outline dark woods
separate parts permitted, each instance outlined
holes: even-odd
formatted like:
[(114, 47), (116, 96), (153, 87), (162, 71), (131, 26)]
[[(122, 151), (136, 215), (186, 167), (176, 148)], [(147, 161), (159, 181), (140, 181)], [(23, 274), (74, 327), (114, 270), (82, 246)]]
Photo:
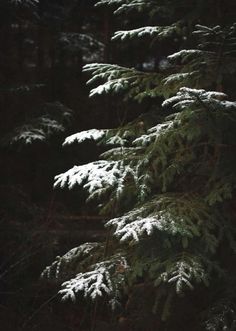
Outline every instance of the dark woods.
[[(131, 331), (201, 331), (236, 330), (235, 273), (235, 122), (235, 101), (236, 44), (235, 21), (236, 8), (234, 0), (120, 0), (100, 0), (101, 6), (95, 6), (97, 0), (0, 0), (0, 7), (0, 173), (0, 318), (2, 331), (104, 331), (108, 330)], [(54, 176), (74, 166), (96, 161), (101, 153), (103, 158), (110, 162), (123, 161), (120, 172), (128, 170), (118, 184), (111, 184), (103, 197), (106, 201), (97, 206), (94, 201), (84, 202), (89, 195), (79, 187), (68, 190), (53, 189)], [(88, 300), (81, 295), (78, 302), (61, 302), (60, 286), (63, 281), (72, 278), (79, 272), (86, 272), (106, 258), (118, 257), (122, 257), (112, 270), (112, 276), (122, 287), (118, 308), (111, 310), (107, 303), (106, 296)], [(152, 231), (144, 224), (120, 241), (119, 234), (113, 239), (115, 220), (111, 229), (104, 229), (104, 221), (116, 217), (131, 223), (146, 217), (147, 221), (168, 212), (168, 223)], [(65, 138), (77, 132), (93, 128), (104, 129), (111, 128), (97, 145), (92, 141), (61, 148)], [(57, 257), (86, 242), (92, 242), (93, 249), (85, 262), (76, 253), (61, 259)], [(54, 279), (41, 279), (40, 274), (50, 263)], [(111, 83), (93, 92), (94, 98), (89, 98), (90, 90), (107, 81)], [(187, 296), (177, 287), (184, 282), (188, 292)], [(179, 269), (183, 274), (175, 287)], [(162, 109), (163, 101), (177, 94), (179, 98), (166, 100)], [(204, 278), (202, 265), (206, 268), (208, 277)], [(93, 76), (90, 87), (85, 83)], [(132, 31), (114, 34), (119, 30)], [(119, 137), (122, 144), (113, 141)], [(106, 186), (106, 178), (100, 182)], [(116, 180), (121, 175), (115, 173)], [(136, 230), (140, 238), (135, 237)]]
[[(0, 79), (1, 145), (0, 167), (1, 171), (0, 198), (0, 225), (1, 229), (0, 252), (0, 310), (1, 330), (76, 330), (75, 324), (79, 323), (75, 306), (66, 311), (64, 305), (57, 307), (59, 301), (55, 294), (55, 288), (47, 288), (39, 280), (40, 274), (46, 265), (52, 261), (56, 255), (63, 253), (82, 242), (103, 237), (105, 232), (101, 228), (101, 221), (95, 211), (87, 212), (81, 206), (79, 194), (64, 195), (53, 191), (53, 177), (73, 163), (88, 161), (87, 146), (79, 150), (66, 151), (63, 155), (61, 146), (66, 135), (87, 128), (108, 126), (114, 116), (108, 112), (108, 108), (88, 99), (88, 91), (82, 71), (83, 64), (93, 61), (102, 61), (109, 56), (107, 44), (111, 30), (111, 26), (106, 15), (100, 10), (93, 9), (94, 1), (2, 1), (0, 3)], [(93, 154), (92, 158), (96, 158), (98, 152), (92, 145)]]

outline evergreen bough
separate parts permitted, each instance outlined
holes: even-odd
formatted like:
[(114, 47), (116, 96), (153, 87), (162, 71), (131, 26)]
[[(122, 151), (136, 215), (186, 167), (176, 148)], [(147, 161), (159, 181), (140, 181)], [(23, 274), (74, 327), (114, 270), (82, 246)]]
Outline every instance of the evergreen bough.
[[(234, 97), (231, 86), (236, 69), (236, 24), (207, 26), (198, 24), (194, 26), (194, 19), (190, 17), (188, 35), (184, 26), (185, 18), (179, 18), (168, 25), (143, 27), (128, 31), (117, 31), (113, 38), (117, 41), (149, 35), (157, 43), (166, 38), (172, 38), (172, 34), (182, 36), (186, 46), (191, 43), (191, 48), (177, 50), (167, 58), (168, 63), (167, 70), (158, 69), (154, 72), (147, 72), (114, 64), (88, 64), (83, 68), (93, 76), (88, 83), (98, 83), (97, 87), (93, 88), (90, 95), (122, 92), (124, 97), (141, 101), (145, 98), (154, 98), (152, 112), (144, 114), (132, 122), (116, 129), (90, 130), (74, 134), (65, 140), (65, 146), (74, 142), (81, 143), (88, 139), (107, 146), (107, 150), (98, 161), (78, 166), (56, 176), (55, 186), (71, 188), (81, 184), (88, 193), (88, 198), (97, 200), (105, 218), (112, 215), (105, 225), (111, 229), (113, 236), (109, 245), (97, 244), (100, 248), (88, 258), (88, 247), (95, 248), (94, 244), (86, 244), (74, 249), (73, 253), (60, 257), (42, 273), (47, 278), (59, 278), (60, 266), (66, 261), (68, 273), (60, 291), (64, 299), (76, 300), (81, 295), (92, 300), (105, 296), (114, 310), (121, 296), (138, 284), (152, 284), (156, 298), (153, 309), (164, 321), (169, 315), (167, 307), (190, 290), (204, 288), (209, 297), (210, 307), (203, 318), (206, 322), (201, 324), (201, 330), (231, 330), (235, 324), (234, 301), (235, 281), (230, 273), (231, 265), (224, 260), (224, 256), (235, 253), (235, 212), (232, 204), (235, 199), (236, 175), (235, 143), (236, 137), (236, 102), (228, 100)], [(172, 13), (174, 19), (179, 1), (144, 1), (102, 0), (96, 5), (113, 5), (116, 14), (127, 13), (133, 9), (166, 18), (166, 12)], [(220, 294), (213, 295), (215, 286), (220, 286)], [(75, 257), (77, 262), (71, 276), (70, 265), (74, 265)], [(231, 318), (219, 319), (226, 316), (228, 310)], [(187, 34), (190, 42), (186, 42)]]

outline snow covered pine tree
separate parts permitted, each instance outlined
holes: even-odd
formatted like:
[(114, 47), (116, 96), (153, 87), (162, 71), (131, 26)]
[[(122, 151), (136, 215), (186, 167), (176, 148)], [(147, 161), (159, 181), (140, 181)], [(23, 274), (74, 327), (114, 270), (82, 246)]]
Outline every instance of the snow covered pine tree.
[[(88, 83), (99, 83), (91, 92), (91, 96), (106, 93), (116, 93), (140, 102), (148, 98), (152, 99), (151, 115), (147, 113), (117, 129), (90, 130), (77, 133), (67, 138), (64, 144), (81, 143), (88, 139), (107, 145), (108, 150), (102, 154), (101, 160), (73, 168), (55, 177), (55, 187), (73, 187), (80, 184), (89, 193), (88, 199), (96, 199), (101, 207), (101, 212), (106, 216), (116, 213), (116, 217), (107, 221), (106, 226), (112, 229), (112, 243), (107, 251), (104, 243), (87, 243), (73, 249), (45, 269), (41, 276), (60, 279), (62, 283), (61, 295), (63, 300), (80, 300), (81, 296), (93, 300), (105, 297), (113, 310), (124, 303), (128, 293), (134, 297), (139, 286), (152, 287), (152, 295), (146, 305), (152, 304), (149, 314), (149, 323), (153, 315), (155, 321), (150, 330), (194, 330), (236, 330), (235, 299), (236, 282), (232, 275), (235, 270), (235, 209), (233, 205), (235, 198), (236, 174), (235, 142), (236, 138), (236, 102), (227, 100), (235, 98), (236, 44), (236, 27), (230, 13), (234, 6), (233, 1), (228, 1), (225, 17), (218, 14), (219, 5), (212, 7), (212, 1), (106, 0), (100, 0), (96, 6), (111, 5), (117, 15), (143, 15), (153, 25), (125, 31), (117, 31), (112, 39), (116, 42), (124, 42), (128, 39), (146, 38), (152, 47), (172, 42), (170, 48), (176, 51), (154, 67), (153, 71), (137, 70), (135, 62), (133, 69), (113, 64), (87, 64), (83, 70), (93, 76)], [(210, 10), (212, 15), (208, 26), (203, 25)], [(127, 318), (133, 315), (126, 302)], [(146, 326), (138, 330), (149, 330), (147, 321)], [(157, 21), (162, 23), (161, 27), (154, 25)], [(141, 320), (143, 312), (136, 313)]]

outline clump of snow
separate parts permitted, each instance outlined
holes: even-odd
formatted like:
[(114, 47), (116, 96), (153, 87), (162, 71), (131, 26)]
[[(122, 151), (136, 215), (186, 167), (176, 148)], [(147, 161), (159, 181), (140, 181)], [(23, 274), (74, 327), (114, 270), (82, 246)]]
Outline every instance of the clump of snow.
[(170, 264), (165, 272), (161, 273), (156, 282), (157, 283), (163, 282), (168, 283), (175, 283), (176, 291), (179, 294), (184, 292), (185, 288), (193, 289), (192, 283), (194, 279), (196, 283), (202, 282), (207, 283), (208, 279), (208, 276), (201, 262), (197, 258), (189, 256), (184, 256), (179, 260), (175, 261)]
[(174, 121), (175, 120), (173, 120), (158, 124), (147, 131), (148, 134), (141, 135), (140, 137), (136, 138), (133, 142), (134, 145), (143, 146), (145, 146), (144, 147), (148, 145), (160, 136), (173, 127)]
[(186, 221), (183, 216), (174, 214), (171, 213), (171, 210), (155, 210), (160, 202), (154, 200), (150, 203), (151, 202), (146, 203), (140, 207), (135, 209), (120, 217), (115, 218), (110, 220), (105, 225), (109, 227), (111, 226), (115, 228), (114, 235), (121, 239), (119, 241), (133, 241), (138, 242), (142, 238), (144, 234), (151, 235), (156, 230), (169, 233), (169, 234), (174, 235), (180, 234), (188, 237), (192, 237), (193, 233), (192, 232), (193, 224), (189, 227)]
[(142, 37), (148, 35), (152, 36), (153, 35), (158, 33), (159, 32), (159, 28), (156, 26), (147, 26), (143, 27), (126, 31), (123, 30), (115, 32), (114, 37), (113, 35), (112, 40), (120, 39), (123, 40), (127, 38), (138, 37)]
[(165, 86), (166, 85), (167, 85), (173, 82), (181, 81), (186, 79), (190, 78), (195, 75), (198, 74), (198, 71), (193, 71), (191, 72), (182, 73), (172, 74), (170, 75), (163, 80)]
[(168, 56), (167, 58), (172, 61), (181, 58), (181, 59), (184, 58), (194, 55), (200, 56), (203, 52), (201, 50), (193, 49), (184, 49), (182, 50), (181, 50)]
[(112, 91), (114, 92), (118, 92), (122, 90), (127, 87), (128, 81), (128, 79), (124, 78), (119, 78), (117, 79), (109, 80), (103, 84), (102, 84), (95, 88), (90, 91), (90, 97), (91, 97), (98, 94), (99, 95), (103, 94), (104, 93), (108, 93)]
[(27, 145), (31, 144), (36, 141), (44, 141), (50, 136), (54, 133), (61, 132), (65, 131), (65, 127), (60, 123), (57, 120), (51, 119), (45, 116), (43, 116), (39, 118), (36, 118), (32, 124), (26, 124), (20, 127), (16, 128), (14, 133), (10, 140), (11, 145), (12, 144), (18, 142), (22, 142)]
[(42, 279), (43, 278), (49, 278), (53, 277), (58, 278), (60, 277), (62, 272), (62, 268), (66, 266), (67, 265), (69, 266), (73, 261), (85, 256), (89, 254), (96, 248), (97, 248), (101, 245), (95, 242), (93, 243), (85, 243), (68, 251), (65, 255), (61, 256), (57, 256), (55, 260), (51, 265), (46, 267), (41, 274)]
[(206, 91), (203, 89), (195, 89), (184, 87), (182, 87), (176, 95), (172, 97), (165, 100), (162, 104), (163, 107), (167, 106), (171, 106), (174, 108), (184, 109), (185, 108), (193, 105), (196, 104), (211, 106), (215, 107), (216, 106), (220, 107), (220, 108), (224, 107), (224, 103), (221, 100), (228, 96), (227, 95), (221, 92), (213, 91)]
[(119, 288), (122, 284), (124, 280), (124, 275), (125, 271), (129, 268), (125, 257), (118, 254), (117, 255), (111, 256), (109, 260), (102, 261), (91, 266), (92, 271), (89, 271), (77, 274), (75, 278), (70, 279), (62, 284), (62, 288), (59, 292), (62, 296), (62, 300), (69, 300), (76, 301), (76, 294), (82, 293), (86, 299), (88, 297), (93, 300), (104, 295), (110, 297), (110, 304), (113, 305), (117, 295), (119, 294)]
[(112, 282), (111, 281), (109, 272), (107, 271), (105, 267), (101, 266), (95, 270), (88, 272), (84, 273), (80, 273), (74, 278), (62, 284), (64, 288), (58, 292), (62, 295), (62, 300), (66, 300), (70, 299), (73, 301), (77, 300), (74, 293), (83, 292), (85, 297), (89, 297), (93, 300), (100, 296), (101, 297), (103, 293), (110, 294), (113, 290)]
[(87, 140), (92, 140), (97, 141), (104, 137), (106, 130), (90, 129), (91, 130), (87, 130), (79, 132), (67, 137), (64, 142), (63, 145), (68, 145), (74, 143), (74, 142), (81, 143)]
[(79, 166), (75, 166), (71, 169), (66, 172), (59, 175), (55, 177), (55, 182), (54, 187), (63, 187), (68, 186), (69, 189), (73, 188), (76, 185), (82, 185), (89, 193), (89, 199), (99, 198), (103, 195), (110, 190), (114, 190), (118, 199), (126, 188), (124, 183), (127, 177), (132, 177), (134, 181), (137, 181), (137, 177), (135, 171), (129, 165), (125, 165), (122, 161), (112, 161), (102, 160)]
[(160, 38), (167, 37), (176, 31), (176, 26), (172, 25), (174, 26), (147, 26), (131, 30), (123, 30), (115, 32), (114, 37), (113, 35), (112, 40), (116, 40), (119, 39), (123, 40), (128, 38), (130, 39), (136, 37), (152, 36), (156, 35)]
[(120, 173), (119, 166), (119, 162), (113, 161), (100, 160), (100, 161), (93, 162), (83, 165), (79, 166), (75, 166), (71, 169), (64, 173), (55, 176), (55, 182), (54, 187), (60, 186), (61, 187), (65, 187), (67, 184), (70, 189), (76, 185), (82, 185), (86, 182), (84, 186), (90, 193), (97, 189), (103, 188), (105, 186), (114, 186)]

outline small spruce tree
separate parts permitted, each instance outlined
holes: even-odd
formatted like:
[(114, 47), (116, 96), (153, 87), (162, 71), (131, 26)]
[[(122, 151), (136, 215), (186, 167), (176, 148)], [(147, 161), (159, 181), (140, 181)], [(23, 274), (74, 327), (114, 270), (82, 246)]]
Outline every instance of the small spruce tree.
[[(193, 295), (191, 290), (204, 295), (207, 299), (197, 303), (195, 313), (202, 313), (191, 329), (202, 330), (232, 330), (236, 327), (235, 304), (235, 280), (232, 276), (235, 248), (235, 209), (233, 205), (235, 200), (236, 172), (235, 144), (236, 134), (236, 102), (230, 101), (236, 96), (233, 87), (236, 65), (236, 26), (231, 20), (231, 16), (221, 19), (216, 15), (210, 18), (210, 25), (206, 25), (206, 10), (212, 7), (211, 1), (200, 2), (195, 1), (101, 0), (96, 5), (111, 5), (116, 14), (124, 15), (128, 18), (136, 13), (148, 17), (151, 25), (128, 30), (117, 31), (112, 39), (116, 42), (143, 38), (153, 46), (172, 41), (171, 54), (156, 61), (151, 71), (145, 69), (145, 64), (129, 68), (116, 64), (93, 63), (85, 66), (83, 70), (92, 76), (88, 83), (98, 85), (91, 90), (90, 96), (108, 93), (121, 95), (125, 98), (142, 102), (148, 98), (152, 100), (151, 111), (116, 129), (90, 130), (77, 133), (67, 138), (64, 144), (81, 143), (89, 139), (105, 145), (108, 149), (101, 156), (100, 160), (75, 167), (55, 177), (55, 187), (73, 187), (80, 184), (88, 193), (88, 200), (96, 200), (104, 217), (112, 216), (105, 225), (113, 234), (107, 243), (86, 243), (57, 258), (41, 275), (47, 278), (56, 278), (62, 283), (61, 294), (63, 300), (79, 301), (81, 296), (93, 300), (104, 297), (113, 310), (120, 304), (124, 306), (125, 297), (135, 295), (140, 285), (145, 289), (151, 286), (152, 292), (150, 316), (155, 313), (159, 321), (178, 321), (181, 330), (189, 330), (188, 326), (180, 323), (186, 309), (176, 316), (175, 311), (182, 307), (184, 294), (188, 305), (188, 297)], [(175, 330), (174, 322), (166, 322), (161, 330)], [(212, 11), (217, 13), (219, 8), (215, 6)], [(162, 23), (158, 26), (154, 25), (157, 21)], [(135, 300), (143, 300), (140, 296)], [(229, 1), (229, 7), (234, 5)]]

